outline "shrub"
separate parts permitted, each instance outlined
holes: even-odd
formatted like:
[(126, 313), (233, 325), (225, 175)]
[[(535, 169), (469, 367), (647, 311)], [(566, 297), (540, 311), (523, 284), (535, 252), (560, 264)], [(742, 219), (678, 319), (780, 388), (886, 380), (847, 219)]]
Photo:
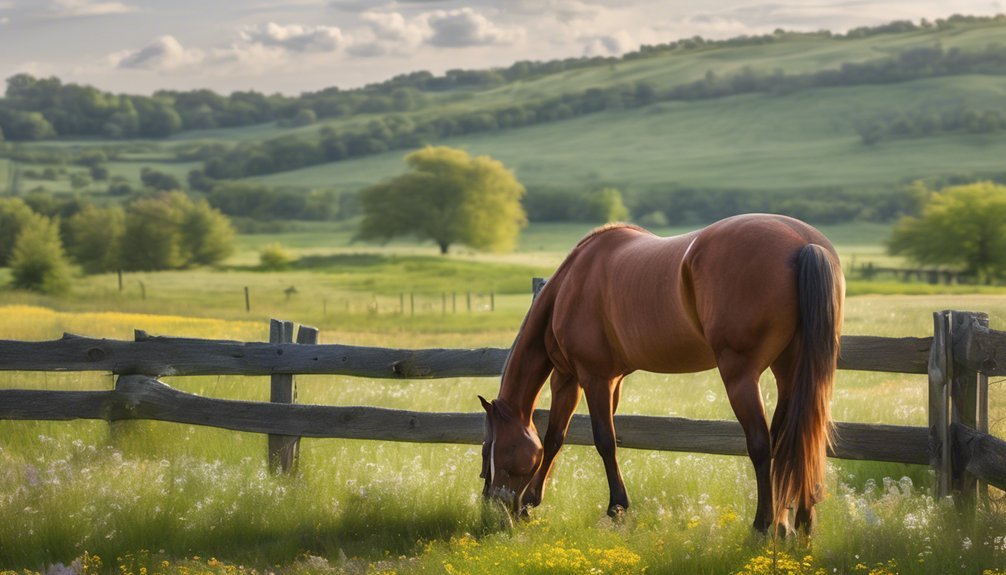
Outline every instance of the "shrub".
[(280, 243), (271, 243), (262, 247), (259, 253), (260, 267), (269, 270), (283, 269), (293, 261), (293, 257)]
[(31, 220), (33, 212), (26, 202), (19, 198), (0, 198), (0, 267), (8, 265), (13, 250), (21, 229)]
[(88, 273), (99, 273), (116, 270), (120, 260), (120, 249), (125, 228), (125, 218), (123, 210), (119, 207), (99, 208), (89, 205), (68, 220), (67, 227), (69, 233), (67, 250), (77, 263)]
[(44, 216), (33, 214), (32, 218), (22, 229), (17, 238), (11, 258), (12, 285), (17, 288), (52, 294), (64, 293), (69, 290), (71, 277), (70, 268), (65, 258), (59, 234), (59, 227), (58, 223)]

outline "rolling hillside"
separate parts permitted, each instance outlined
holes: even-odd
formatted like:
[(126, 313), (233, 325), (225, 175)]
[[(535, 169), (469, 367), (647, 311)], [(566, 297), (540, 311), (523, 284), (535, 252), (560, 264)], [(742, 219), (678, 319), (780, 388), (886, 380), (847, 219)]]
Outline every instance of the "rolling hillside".
[[(823, 211), (840, 208), (859, 217), (890, 219), (903, 207), (894, 204), (849, 211), (849, 204), (878, 202), (916, 179), (944, 182), (1006, 177), (1006, 71), (1000, 39), (1006, 37), (1006, 18), (969, 21), (965, 18), (899, 32), (870, 31), (838, 37), (825, 33), (778, 33), (768, 37), (709, 43), (691, 40), (646, 49), (623, 58), (576, 64), (554, 73), (533, 74), (500, 85), (427, 91), (422, 104), (409, 111), (324, 118), (303, 127), (284, 127), (278, 122), (228, 129), (188, 130), (161, 141), (60, 140), (19, 145), (22, 149), (70, 154), (98, 146), (110, 151), (109, 174), (135, 184), (143, 167), (150, 166), (180, 178), (205, 165), (196, 158), (180, 161), (176, 154), (205, 144), (236, 151), (221, 160), (225, 167), (235, 155), (256, 152), (272, 159), (269, 145), (282, 140), (320, 148), (323, 138), (403, 124), (420, 127), (441, 121), (565, 101), (579, 106), (593, 94), (609, 98), (603, 105), (511, 126), (491, 125), (443, 137), (428, 131), (412, 138), (418, 143), (456, 146), (500, 159), (529, 187), (529, 198), (559, 190), (568, 195), (614, 186), (622, 190), (636, 217), (651, 210), (699, 210), (696, 220), (710, 216), (710, 210), (660, 198), (666, 194), (710, 195), (724, 210), (781, 209), (795, 201), (826, 202)], [(402, 156), (411, 148), (399, 142), (386, 151), (373, 150), (332, 161), (314, 160), (301, 169), (271, 168), (249, 179), (278, 187), (331, 189), (348, 194), (403, 171)], [(900, 133), (898, 121), (984, 115), (992, 116), (992, 128), (926, 129)], [(39, 164), (24, 163), (18, 192), (40, 189), (69, 194), (69, 174), (82, 168), (68, 164), (56, 177), (38, 178)], [(948, 72), (944, 61), (984, 50), (1001, 59)], [(622, 104), (610, 102), (619, 89), (644, 86), (652, 96)], [(909, 71), (869, 72), (907, 59), (914, 58)], [(864, 125), (888, 130), (879, 140), (868, 144)], [(95, 181), (83, 191), (101, 197), (103, 184)], [(934, 53), (933, 62), (917, 61)]]

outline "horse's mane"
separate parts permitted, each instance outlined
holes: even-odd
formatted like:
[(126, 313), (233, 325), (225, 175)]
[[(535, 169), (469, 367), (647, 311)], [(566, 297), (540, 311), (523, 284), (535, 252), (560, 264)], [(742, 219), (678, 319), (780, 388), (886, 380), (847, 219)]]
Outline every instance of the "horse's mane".
[(606, 232), (617, 229), (630, 229), (632, 230), (646, 232), (644, 228), (633, 224), (618, 222), (614, 223), (608, 223), (593, 229), (575, 245), (574, 250), (581, 247), (598, 236)]
[[(560, 283), (570, 265), (581, 248), (592, 240), (606, 232), (617, 229), (628, 229), (645, 232), (646, 230), (636, 225), (625, 223), (607, 223), (592, 230), (578, 242), (548, 280), (539, 295), (532, 303), (522, 322), (511, 348), (511, 354), (530, 319), (536, 314), (536, 329), (542, 330), (550, 321), (550, 315), (555, 296), (554, 291), (554, 286)], [(508, 354), (503, 367), (504, 375), (509, 363), (510, 355)]]

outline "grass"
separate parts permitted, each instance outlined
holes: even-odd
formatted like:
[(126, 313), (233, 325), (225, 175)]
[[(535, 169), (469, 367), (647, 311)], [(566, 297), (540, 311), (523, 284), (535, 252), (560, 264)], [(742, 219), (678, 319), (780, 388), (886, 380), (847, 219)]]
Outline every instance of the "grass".
[[(941, 174), (1000, 173), (999, 159), (1006, 151), (1006, 139), (1001, 135), (945, 135), (940, 137), (884, 142), (874, 146), (863, 146), (855, 129), (856, 123), (883, 113), (924, 108), (942, 109), (961, 101), (998, 109), (1006, 88), (1006, 78), (991, 75), (932, 79), (895, 84), (808, 91), (785, 96), (752, 95), (693, 102), (669, 102), (635, 110), (603, 112), (569, 120), (520, 129), (452, 138), (437, 143), (492, 156), (513, 169), (525, 185), (578, 187), (589, 190), (612, 184), (627, 192), (673, 186), (689, 186), (749, 190), (798, 190), (829, 187), (888, 190), (907, 180)], [(350, 161), (333, 163), (258, 178), (268, 184), (356, 190), (404, 171), (402, 150)]]
[[(616, 524), (603, 517), (607, 491), (602, 467), (591, 447), (570, 446), (563, 452), (544, 504), (530, 522), (508, 528), (496, 511), (479, 503), (478, 447), (304, 439), (298, 478), (272, 477), (264, 467), (265, 438), (257, 435), (155, 422), (80, 422), (0, 422), (0, 517), (0, 568), (43, 570), (50, 564), (100, 556), (103, 572), (162, 573), (378, 573), (580, 573), (593, 569), (610, 573), (770, 573), (772, 542), (749, 532), (754, 509), (753, 471), (746, 459), (621, 449), (619, 458), (634, 506), (627, 518)], [(794, 573), (924, 573), (994, 569), (1006, 563), (1006, 518), (986, 509), (973, 524), (960, 520), (951, 506), (929, 496), (930, 472), (921, 466), (831, 460), (829, 467), (829, 497), (820, 507), (821, 526), (811, 546), (785, 541), (774, 561)], [(254, 339), (267, 330), (264, 323), (174, 316), (60, 311), (34, 307), (0, 308), (0, 338), (49, 339), (69, 330), (94, 336), (127, 337), (133, 327), (170, 335)], [(300, 403), (372, 405), (420, 410), (476, 411), (475, 394), (492, 395), (499, 383), (491, 379), (375, 381), (336, 376), (298, 376)], [(849, 299), (845, 333), (901, 336), (928, 334), (933, 310), (966, 308), (991, 312), (993, 327), (1006, 325), (1006, 299), (994, 296), (870, 296)], [(927, 404), (924, 376), (839, 372), (833, 409), (836, 420), (925, 425)], [(724, 419), (732, 417), (718, 376), (707, 372), (682, 376), (635, 373), (626, 383), (619, 412)], [(343, 331), (322, 331), (322, 340), (413, 346), (508, 345), (521, 318), (520, 304), (499, 312), (507, 327), (468, 333), (436, 334), (378, 322), (345, 326)], [(267, 378), (187, 377), (166, 379), (170, 385), (189, 392), (234, 399), (266, 400)], [(5, 386), (52, 389), (105, 389), (112, 383), (106, 375), (86, 373), (11, 374)], [(1002, 436), (1006, 407), (998, 382), (991, 395), (994, 430)], [(776, 396), (769, 376), (762, 387), (769, 410)]]

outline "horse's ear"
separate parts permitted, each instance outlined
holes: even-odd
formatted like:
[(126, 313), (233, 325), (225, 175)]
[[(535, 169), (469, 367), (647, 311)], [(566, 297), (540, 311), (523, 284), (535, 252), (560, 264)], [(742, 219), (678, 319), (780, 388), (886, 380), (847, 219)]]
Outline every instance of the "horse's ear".
[(484, 409), (490, 414), (492, 413), (492, 404), (483, 397), (484, 396), (478, 395), (478, 397)]

